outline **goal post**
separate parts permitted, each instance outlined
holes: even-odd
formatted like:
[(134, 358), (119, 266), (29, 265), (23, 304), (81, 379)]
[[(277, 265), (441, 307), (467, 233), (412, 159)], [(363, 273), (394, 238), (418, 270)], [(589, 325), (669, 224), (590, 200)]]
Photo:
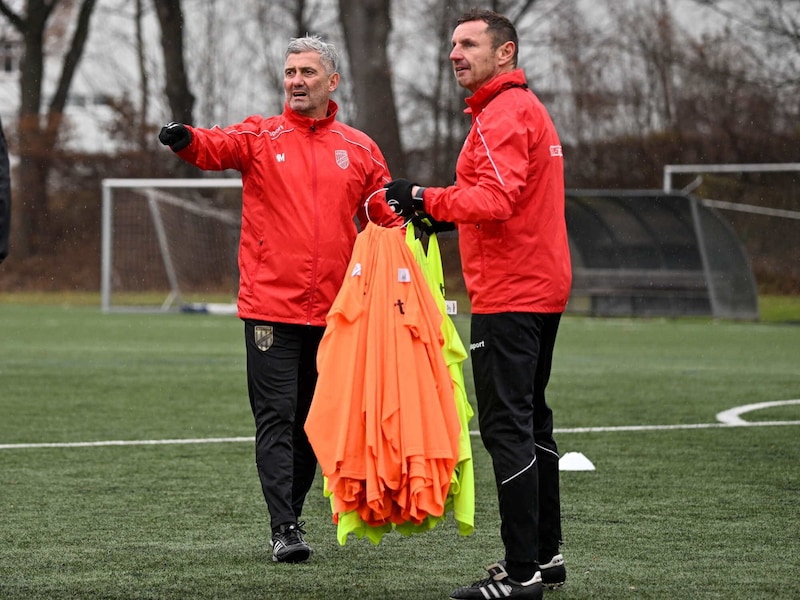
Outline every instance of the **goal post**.
[(103, 312), (122, 311), (185, 311), (234, 313), (238, 284), (237, 252), (241, 218), (241, 180), (237, 178), (159, 179), (106, 179), (102, 181), (101, 264), (101, 308)]
[(663, 168), (663, 188), (665, 192), (675, 192), (674, 175), (693, 175), (694, 179), (682, 188), (682, 192), (692, 195), (700, 205), (724, 214), (726, 223), (735, 231), (747, 253), (759, 292), (767, 294), (794, 294), (800, 282), (800, 237), (797, 232), (800, 219), (800, 163), (796, 162), (775, 163), (666, 164)]

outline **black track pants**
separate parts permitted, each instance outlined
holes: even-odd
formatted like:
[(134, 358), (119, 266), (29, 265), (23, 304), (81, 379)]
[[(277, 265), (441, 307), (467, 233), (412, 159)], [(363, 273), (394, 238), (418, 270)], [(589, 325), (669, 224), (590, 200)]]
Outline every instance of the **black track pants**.
[(256, 428), (255, 441), (256, 463), (263, 493), (270, 515), (273, 532), (281, 525), (296, 522), (300, 518), (305, 498), (313, 482), (316, 471), (316, 459), (303, 427), (310, 407), (317, 379), (316, 353), (325, 328), (245, 320), (245, 333), (248, 391)]
[(558, 452), (554, 438), (552, 412), (545, 400), (545, 389), (549, 380), (555, 342), (561, 315), (557, 313), (500, 313), (487, 315), (473, 314), (471, 325), (471, 354), (482, 441), (492, 459), (498, 493), (501, 529), (507, 560), (525, 563), (548, 561), (557, 553), (561, 538), (561, 527)]

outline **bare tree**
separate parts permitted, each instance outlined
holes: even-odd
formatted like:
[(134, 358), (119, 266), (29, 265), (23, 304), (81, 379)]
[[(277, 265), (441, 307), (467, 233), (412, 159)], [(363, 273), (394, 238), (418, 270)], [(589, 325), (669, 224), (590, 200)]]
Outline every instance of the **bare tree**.
[(146, 149), (149, 145), (146, 137), (148, 133), (147, 122), (146, 122), (149, 111), (150, 97), (149, 74), (146, 64), (145, 45), (143, 35), (143, 25), (144, 11), (143, 0), (135, 0), (135, 12), (134, 16), (135, 30), (135, 42), (137, 65), (140, 76), (140, 83), (138, 108), (139, 116), (135, 125), (137, 136), (137, 142), (140, 149)]
[(312, 30), (309, 23), (307, 20), (308, 8), (308, 3), (304, 0), (295, 0), (287, 8), (291, 15), (296, 25), (295, 33), (295, 37), (302, 37)]
[[(440, 3), (434, 3), (431, 11), (437, 11), (436, 5), (442, 7), (434, 20), (438, 42), (437, 46), (434, 92), (430, 100), (433, 112), (433, 126), (430, 164), (432, 181), (444, 185), (452, 183), (458, 151), (467, 133), (469, 120), (463, 113), (465, 93), (455, 84), (449, 57), (451, 46), (450, 38), (459, 13), (464, 9), (460, 6)], [(422, 88), (416, 90), (424, 97)]]
[(390, 0), (339, 0), (340, 17), (350, 60), (353, 91), (357, 109), (354, 125), (372, 137), (381, 149), (393, 173), (405, 172), (405, 158), (402, 147), (387, 51), (388, 38), (391, 26), (390, 11)]
[[(193, 111), (195, 98), (190, 89), (184, 58), (184, 18), (181, 0), (153, 0), (161, 30), (161, 43), (164, 61), (165, 91), (171, 113), (169, 120), (190, 124), (194, 124), (194, 118)], [(202, 174), (190, 165), (182, 161), (176, 161), (174, 167), (176, 176), (188, 178), (198, 177)]]
[[(57, 146), (65, 106), (74, 75), (84, 49), (96, 0), (82, 0), (74, 17), (72, 36), (63, 59), (57, 85), (44, 114), (42, 114), (44, 69), (48, 28), (57, 8), (70, 3), (57, 0), (27, 0), (24, 12), (16, 12), (6, 0), (0, 0), (0, 12), (22, 36), (24, 47), (20, 83), (19, 154), (21, 159), (19, 169), (19, 188), (26, 191), (15, 204), (15, 250), (18, 257), (25, 258), (44, 248), (48, 238), (48, 207), (47, 184), (52, 162), (52, 149)], [(64, 18), (73, 14), (67, 11)]]
[(797, 92), (800, 87), (800, 0), (753, 0), (733, 10), (729, 4), (715, 0), (695, 0), (695, 4), (708, 7), (727, 22), (727, 29), (740, 41), (742, 58), (749, 66), (748, 73), (751, 78), (757, 78), (765, 82), (777, 91), (778, 101), (791, 103), (795, 112), (800, 111), (800, 96)]
[(156, 11), (161, 29), (161, 40), (165, 69), (165, 90), (173, 120), (190, 124), (194, 124), (193, 111), (195, 99), (190, 90), (184, 60), (184, 41), (183, 37), (184, 17), (180, 0), (154, 0)]
[[(275, 114), (281, 111), (284, 103), (283, 76), (284, 53), (290, 38), (316, 34), (342, 48), (342, 39), (336, 0), (287, 0), (279, 3), (260, 0), (239, 0), (234, 11), (226, 0), (206, 0), (192, 5), (193, 10), (184, 14), (184, 59), (191, 90), (197, 96), (192, 115), (198, 124), (232, 123), (250, 114)], [(350, 77), (344, 77), (336, 96), (345, 114), (351, 111), (349, 97)]]

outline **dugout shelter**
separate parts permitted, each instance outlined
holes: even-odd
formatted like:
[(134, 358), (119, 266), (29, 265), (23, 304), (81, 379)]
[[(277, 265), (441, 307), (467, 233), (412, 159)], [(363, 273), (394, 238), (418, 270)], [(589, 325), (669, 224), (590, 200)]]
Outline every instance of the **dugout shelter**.
[(755, 281), (746, 251), (730, 225), (700, 199), (678, 191), (634, 190), (567, 190), (566, 215), (573, 269), (573, 286), (568, 309), (569, 313), (597, 316), (711, 316), (715, 318), (758, 320), (758, 299)]

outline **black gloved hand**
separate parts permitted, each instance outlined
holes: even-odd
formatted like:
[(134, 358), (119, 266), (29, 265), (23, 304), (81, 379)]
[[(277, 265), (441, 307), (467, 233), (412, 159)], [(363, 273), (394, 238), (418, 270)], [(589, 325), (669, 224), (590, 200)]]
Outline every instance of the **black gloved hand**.
[(412, 197), (412, 188), (419, 185), (404, 179), (396, 179), (386, 185), (386, 201), (395, 214), (399, 215), (404, 218), (412, 217), (417, 211), (423, 209), (423, 202), (421, 197), (422, 187), (418, 192), (418, 197)]
[(456, 226), (455, 223), (444, 221), (440, 221), (435, 219), (426, 213), (422, 213), (417, 215), (413, 220), (414, 225), (425, 233), (431, 235), (455, 230)]
[(161, 129), (158, 137), (160, 142), (164, 145), (168, 145), (175, 153), (187, 147), (192, 142), (192, 134), (184, 124), (176, 122), (170, 122)]

